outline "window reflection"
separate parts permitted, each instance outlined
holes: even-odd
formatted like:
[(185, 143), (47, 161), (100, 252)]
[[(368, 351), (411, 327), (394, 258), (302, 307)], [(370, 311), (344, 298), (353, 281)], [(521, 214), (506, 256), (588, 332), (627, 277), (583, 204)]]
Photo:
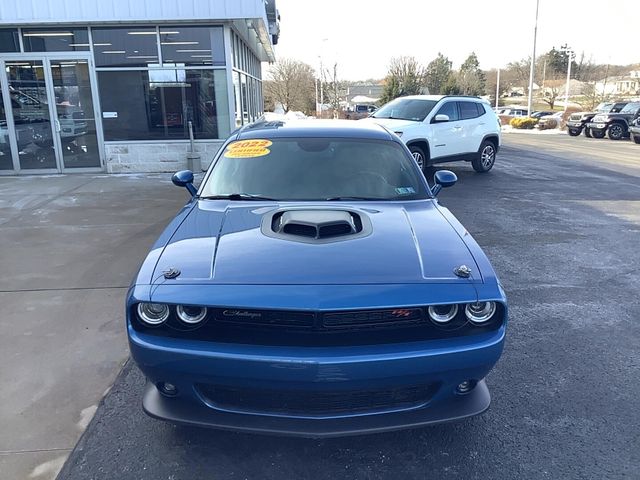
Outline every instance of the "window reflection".
[(26, 52), (79, 51), (86, 51), (90, 49), (88, 38), (88, 33), (86, 28), (81, 29), (67, 28), (35, 28), (33, 29), (23, 29), (22, 31), (24, 48)]
[(115, 67), (146, 66), (150, 64), (157, 64), (159, 60), (158, 56), (157, 35), (156, 28), (142, 27), (130, 27), (126, 28), (92, 28), (92, 35), (96, 67)]
[(163, 63), (181, 63), (187, 65), (225, 65), (223, 29), (219, 27), (181, 27), (161, 27), (160, 32), (160, 39), (163, 59)]
[(0, 29), (0, 52), (20, 52), (18, 29)]
[(229, 123), (225, 76), (224, 70), (157, 69), (145, 71), (99, 71), (100, 94), (103, 112), (103, 123), (106, 141), (173, 139), (188, 139), (188, 122), (192, 121), (195, 139), (211, 139), (226, 138), (229, 133)]

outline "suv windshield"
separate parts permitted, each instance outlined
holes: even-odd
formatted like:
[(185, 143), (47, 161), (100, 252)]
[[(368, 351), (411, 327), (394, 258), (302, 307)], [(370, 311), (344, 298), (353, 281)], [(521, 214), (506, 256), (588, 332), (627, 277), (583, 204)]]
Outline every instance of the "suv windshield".
[(403, 98), (399, 98), (390, 102), (383, 106), (374, 113), (371, 117), (378, 118), (399, 119), (403, 120), (420, 121), (424, 120), (438, 102), (434, 100), (415, 99)]
[(388, 200), (410, 200), (428, 198), (429, 193), (412, 158), (400, 145), (393, 142), (361, 139), (311, 138), (282, 138), (269, 140), (263, 139), (237, 141), (230, 143), (214, 165), (200, 192), (200, 198), (230, 197), (234, 200), (250, 200), (259, 197), (277, 200)]
[(635, 114), (640, 108), (640, 102), (635, 102), (631, 103), (628, 103), (620, 112), (620, 113), (625, 114)]

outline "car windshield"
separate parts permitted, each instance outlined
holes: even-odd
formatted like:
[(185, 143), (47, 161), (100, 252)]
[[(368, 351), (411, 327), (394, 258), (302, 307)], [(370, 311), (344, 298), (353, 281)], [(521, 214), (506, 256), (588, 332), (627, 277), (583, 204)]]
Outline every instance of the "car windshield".
[(620, 113), (625, 114), (635, 114), (640, 108), (640, 102), (634, 102), (626, 105), (620, 112)]
[(375, 118), (381, 118), (396, 119), (416, 121), (423, 121), (438, 102), (434, 100), (417, 99), (403, 98), (399, 98), (386, 104), (376, 111), (372, 116)]
[(595, 109), (596, 112), (609, 112), (612, 108), (615, 105), (612, 103), (600, 103)]
[(218, 158), (200, 190), (200, 197), (220, 198), (229, 197), (233, 200), (250, 200), (258, 197), (277, 200), (310, 200), (314, 201), (331, 200), (410, 200), (428, 198), (429, 194), (420, 172), (409, 153), (401, 145), (390, 141), (332, 138), (280, 138), (243, 140), (230, 143)]

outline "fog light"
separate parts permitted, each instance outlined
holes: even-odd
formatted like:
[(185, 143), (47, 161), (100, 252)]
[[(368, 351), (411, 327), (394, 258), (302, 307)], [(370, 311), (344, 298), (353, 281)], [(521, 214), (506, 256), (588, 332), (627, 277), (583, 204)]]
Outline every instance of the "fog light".
[(174, 385), (170, 383), (166, 382), (163, 382), (158, 385), (158, 388), (162, 394), (169, 396), (175, 396), (177, 393), (177, 387)]
[(474, 380), (468, 380), (461, 382), (456, 388), (456, 392), (460, 394), (465, 394), (470, 392), (475, 387), (476, 383)]

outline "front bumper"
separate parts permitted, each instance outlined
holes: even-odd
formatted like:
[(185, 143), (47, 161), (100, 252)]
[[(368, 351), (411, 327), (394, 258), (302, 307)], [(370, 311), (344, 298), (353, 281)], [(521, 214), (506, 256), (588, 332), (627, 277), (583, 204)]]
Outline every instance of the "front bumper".
[(602, 131), (606, 131), (608, 125), (605, 123), (598, 123), (590, 122), (585, 125), (585, 126), (591, 130)]
[[(323, 437), (377, 432), (456, 420), (482, 413), (490, 406), (490, 396), (484, 379), (502, 353), (505, 329), (503, 325), (499, 330), (485, 334), (457, 339), (351, 347), (317, 347), (313, 348), (223, 344), (160, 338), (139, 333), (129, 327), (130, 348), (134, 359), (148, 380), (143, 399), (143, 408), (150, 416), (175, 423), (272, 434)], [(294, 398), (302, 392), (310, 398), (342, 393), (346, 399), (357, 392), (409, 388), (416, 385), (429, 385), (433, 387), (428, 398), (400, 406), (384, 405), (364, 411), (350, 412), (345, 410), (307, 413), (298, 410), (287, 412), (287, 392)], [(203, 393), (202, 385), (223, 389), (231, 389), (255, 396), (240, 406), (218, 404)], [(261, 407), (260, 393), (278, 390), (282, 395), (284, 405), (276, 411)], [(456, 393), (456, 386), (467, 380), (477, 381), (476, 387), (465, 395)], [(177, 396), (163, 395), (157, 388), (163, 381), (177, 386)]]

